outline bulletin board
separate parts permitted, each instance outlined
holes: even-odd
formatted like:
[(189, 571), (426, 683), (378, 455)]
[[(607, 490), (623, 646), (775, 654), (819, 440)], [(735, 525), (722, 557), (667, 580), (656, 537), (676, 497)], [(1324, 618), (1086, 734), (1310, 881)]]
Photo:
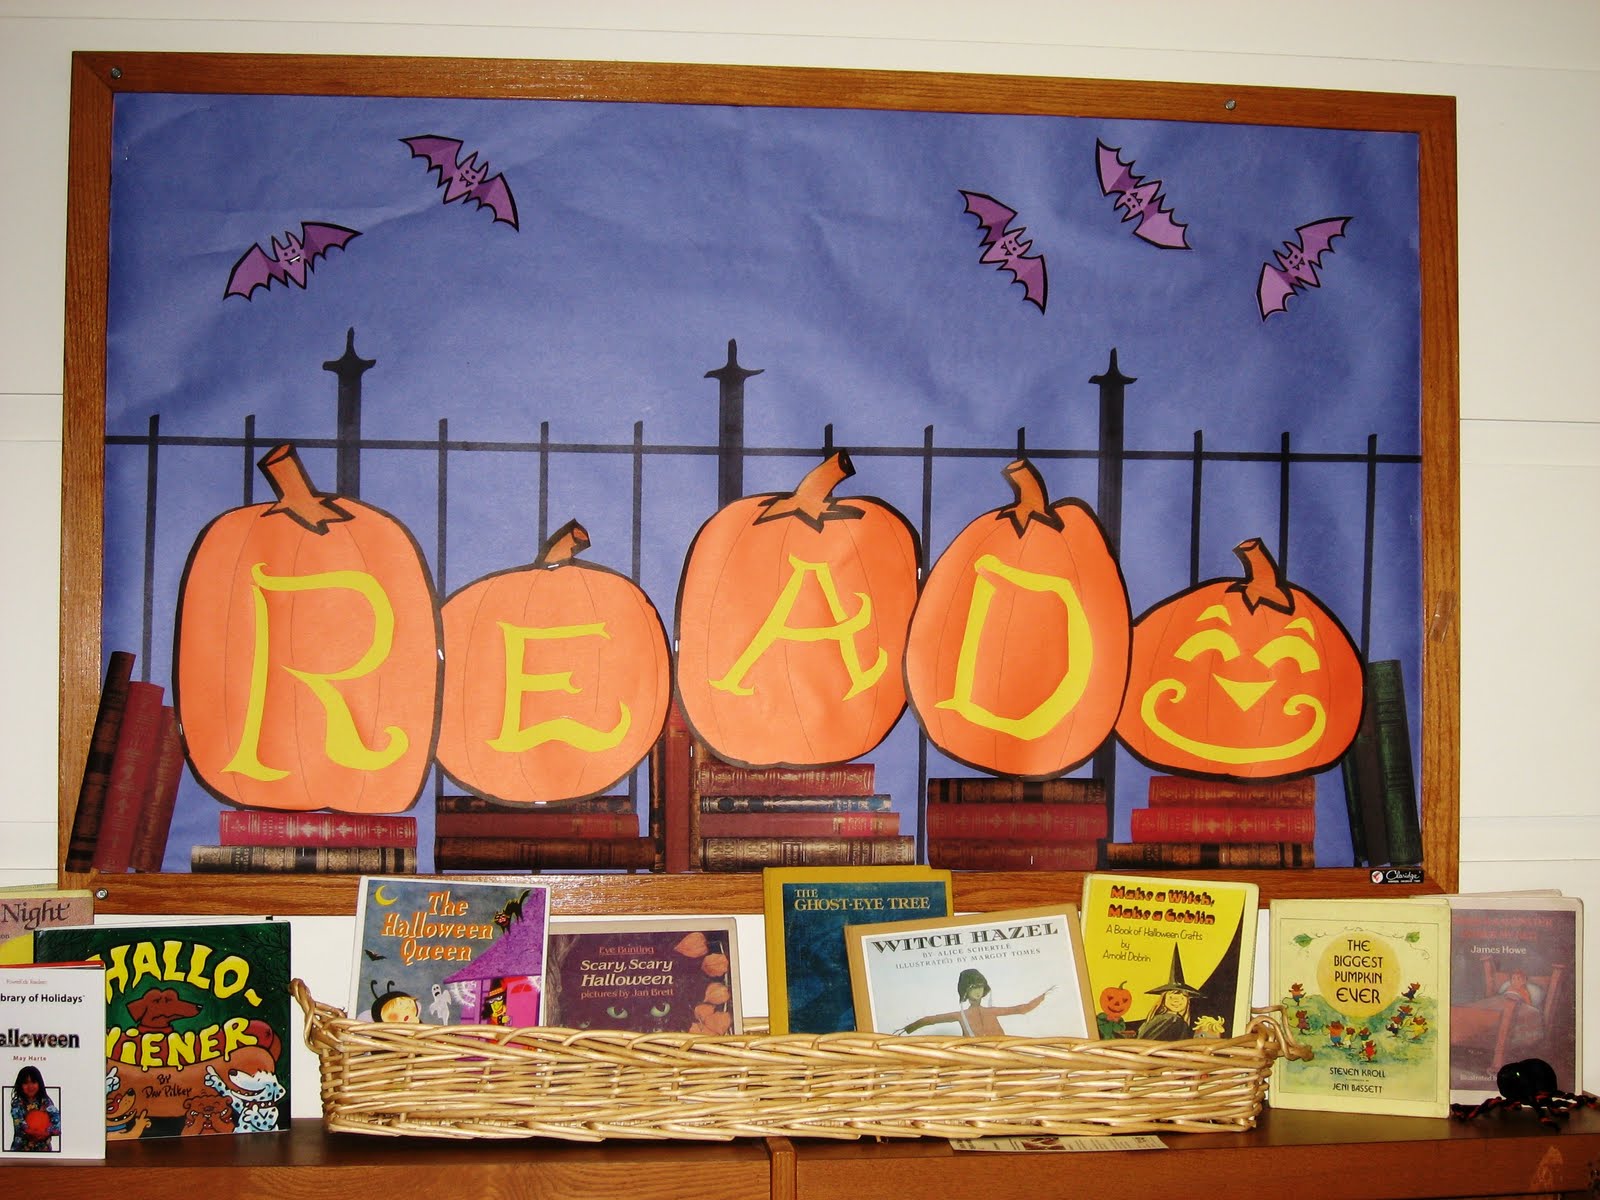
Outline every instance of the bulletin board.
[[(927, 781), (956, 774), (1109, 779), (1107, 840), (1125, 841), (1150, 776), (1200, 767), (1227, 778), (1315, 777), (1316, 832), (1305, 869), (1230, 869), (1273, 895), (1391, 895), (1455, 889), (1458, 827), (1458, 483), (1454, 100), (1444, 97), (1115, 81), (706, 65), (80, 52), (73, 59), (64, 433), (60, 811), (63, 881), (96, 886), (106, 911), (349, 912), (355, 885), (349, 876), (208, 874), (188, 869), (231, 797), (192, 752), (159, 870), (125, 875), (67, 870), (68, 844), (106, 660), (113, 648), (136, 652), (135, 678), (171, 686), (207, 615), (195, 563), (228, 514), (285, 496), (262, 463), (288, 455), (309, 496), (360, 498), (408, 539), (423, 567), (422, 614), (393, 628), (443, 637), (438, 606), (474, 581), (541, 562), (577, 521), (583, 557), (644, 594), (676, 654), (717, 632), (692, 590), (710, 519), (748, 496), (787, 496), (824, 469), (840, 504), (889, 512), (911, 567), (900, 607), (908, 622), (962, 531), (1040, 489), (1048, 516), (1066, 499), (1102, 537), (1131, 622), (1171, 618), (1208, 590), (1297, 598), (1323, 641), (1348, 645), (1356, 670), (1390, 667), (1415, 799), (1414, 847), (1385, 859), (1365, 844), (1348, 770), (1318, 740), (1353, 746), (1363, 701), (1296, 698), (1316, 727), (1251, 734), (1278, 757), (1263, 768), (1155, 719), (1161, 688), (1133, 656), (1101, 727), (1047, 761), (1016, 758), (943, 731), (906, 660), (857, 683), (888, 690), (868, 746), (802, 733), (840, 759), (871, 757), (909, 829), (923, 821)], [(561, 877), (556, 902), (567, 910), (759, 911), (759, 876), (596, 873)], [(958, 901), (975, 909), (1037, 902), (1077, 889), (1072, 874), (979, 870), (958, 874)], [(418, 814), (426, 848), (432, 801), (463, 782), (430, 759), (442, 745), (436, 719), (403, 810)], [(642, 759), (603, 781), (638, 797), (642, 833), (649, 773)], [(893, 585), (859, 587), (887, 621)], [(1046, 655), (1031, 626), (1004, 653)], [(199, 684), (190, 684), (187, 729), (203, 726)]]

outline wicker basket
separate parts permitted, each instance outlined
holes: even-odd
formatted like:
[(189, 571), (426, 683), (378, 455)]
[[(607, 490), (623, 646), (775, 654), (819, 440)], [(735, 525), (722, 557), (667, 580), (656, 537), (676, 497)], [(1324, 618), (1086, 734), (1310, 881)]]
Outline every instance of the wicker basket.
[(370, 1134), (482, 1138), (546, 1137), (590, 1142), (608, 1138), (724, 1140), (742, 1136), (859, 1137), (962, 1137), (1048, 1133), (1214, 1132), (1250, 1129), (1263, 1106), (1270, 1068), (1277, 1057), (1309, 1058), (1310, 1050), (1293, 1042), (1275, 1010), (1260, 1010), (1244, 1035), (1230, 1039), (1172, 1042), (1021, 1038), (909, 1037), (867, 1034), (713, 1036), (581, 1031), (560, 1028), (381, 1024), (348, 1018), (342, 1011), (314, 1001), (301, 980), (290, 987), (305, 1016), (305, 1042), (319, 1057), (324, 1124), (331, 1130)]

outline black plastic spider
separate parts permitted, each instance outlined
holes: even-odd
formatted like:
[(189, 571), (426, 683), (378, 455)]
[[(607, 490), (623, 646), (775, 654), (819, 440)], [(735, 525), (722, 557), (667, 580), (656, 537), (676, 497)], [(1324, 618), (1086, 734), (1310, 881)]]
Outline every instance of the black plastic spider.
[(1450, 1107), (1451, 1115), (1458, 1120), (1469, 1120), (1487, 1112), (1505, 1108), (1526, 1108), (1536, 1113), (1542, 1124), (1555, 1127), (1575, 1109), (1595, 1106), (1600, 1103), (1593, 1094), (1560, 1092), (1554, 1069), (1545, 1060), (1533, 1058), (1503, 1065), (1497, 1072), (1496, 1083), (1501, 1094), (1487, 1099), (1475, 1105), (1454, 1103)]

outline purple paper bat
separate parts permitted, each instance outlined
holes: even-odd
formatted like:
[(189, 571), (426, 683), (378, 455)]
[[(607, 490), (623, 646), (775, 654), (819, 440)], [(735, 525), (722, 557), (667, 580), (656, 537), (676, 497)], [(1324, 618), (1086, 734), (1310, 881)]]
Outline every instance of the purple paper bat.
[(1103, 195), (1116, 195), (1115, 209), (1124, 210), (1123, 222), (1138, 220), (1131, 232), (1136, 236), (1158, 247), (1172, 249), (1190, 249), (1186, 239), (1186, 224), (1175, 220), (1160, 191), (1162, 180), (1147, 181), (1131, 172), (1133, 162), (1120, 160), (1120, 148), (1109, 147), (1097, 139), (1097, 163), (1099, 179)]
[(960, 190), (966, 202), (965, 212), (976, 215), (983, 233), (984, 252), (979, 262), (995, 264), (996, 269), (1010, 272), (1025, 288), (1025, 299), (1035, 304), (1042, 313), (1046, 305), (1047, 280), (1044, 256), (1027, 254), (1033, 242), (1022, 238), (1025, 228), (1007, 229), (1018, 213), (986, 194)]
[(514, 230), (519, 228), (514, 199), (503, 174), (489, 174), (488, 160), (479, 163), (476, 150), (463, 161), (460, 156), (464, 144), (460, 140), (432, 135), (421, 135), (400, 139), (410, 148), (413, 157), (425, 158), (431, 169), (439, 172), (438, 185), (446, 189), (442, 204), (465, 199), (492, 210), (494, 221), (508, 223)]
[(274, 235), (270, 255), (256, 243), (238, 259), (230, 272), (224, 298), (236, 294), (249, 300), (256, 287), (269, 287), (274, 281), (294, 284), (303, 289), (316, 260), (332, 248), (342, 248), (352, 239), (360, 235), (358, 231), (330, 223), (302, 222), (299, 237), (287, 230), (281, 243)]
[(1288, 298), (1303, 287), (1320, 287), (1320, 282), (1316, 270), (1323, 254), (1331, 252), (1331, 243), (1335, 238), (1344, 236), (1350, 217), (1325, 218), (1296, 228), (1297, 242), (1284, 241), (1284, 251), (1273, 251), (1277, 266), (1264, 262), (1258, 285), (1258, 303), (1263, 321), (1272, 313), (1285, 312)]

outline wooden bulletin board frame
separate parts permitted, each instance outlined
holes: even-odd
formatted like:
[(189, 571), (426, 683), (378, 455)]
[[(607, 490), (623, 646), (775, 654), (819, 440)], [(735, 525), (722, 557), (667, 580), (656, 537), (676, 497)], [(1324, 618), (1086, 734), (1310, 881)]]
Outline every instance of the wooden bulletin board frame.
[[(1367, 868), (1205, 873), (1253, 878), (1263, 895), (1394, 895), (1455, 889), (1458, 865), (1459, 723), (1459, 590), (1457, 262), (1454, 99), (1447, 97), (1230, 86), (849, 70), (588, 62), (83, 52), (72, 63), (63, 446), (59, 848), (63, 863), (101, 677), (100, 626), (112, 119), (115, 98), (129, 92), (590, 100), (1079, 116), (1415, 133), (1419, 149), (1421, 310), (1423, 651), (1421, 728), (1423, 883), (1374, 887)], [(353, 912), (355, 879), (341, 876), (75, 875), (61, 869), (62, 885), (98, 887), (103, 912), (339, 914)], [(556, 903), (563, 912), (759, 912), (759, 875), (556, 876)], [(965, 910), (1031, 905), (1079, 892), (1072, 874), (958, 873), (958, 904)]]

